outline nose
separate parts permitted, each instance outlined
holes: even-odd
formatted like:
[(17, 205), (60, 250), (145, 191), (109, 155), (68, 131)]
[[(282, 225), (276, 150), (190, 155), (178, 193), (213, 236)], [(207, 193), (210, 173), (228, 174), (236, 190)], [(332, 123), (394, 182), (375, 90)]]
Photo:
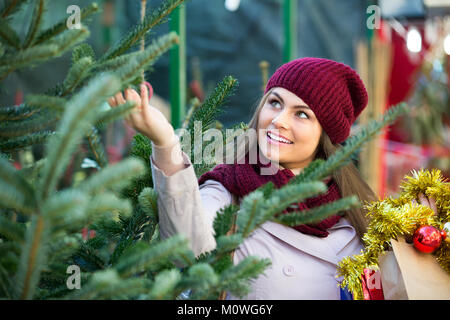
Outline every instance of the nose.
[(276, 128), (280, 128), (289, 129), (289, 125), (286, 112), (287, 111), (283, 110), (277, 116), (273, 118), (272, 123)]

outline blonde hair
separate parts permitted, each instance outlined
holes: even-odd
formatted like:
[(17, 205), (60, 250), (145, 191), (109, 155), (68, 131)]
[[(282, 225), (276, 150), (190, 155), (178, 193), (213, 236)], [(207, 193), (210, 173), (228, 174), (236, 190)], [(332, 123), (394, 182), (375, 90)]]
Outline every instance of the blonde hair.
[[(351, 163), (333, 172), (332, 176), (339, 188), (342, 197), (356, 195), (362, 204), (377, 200), (377, 196), (370, 187), (363, 179), (359, 171), (353, 163)], [(352, 209), (345, 212), (345, 216), (356, 230), (359, 237), (362, 238), (363, 234), (367, 231), (368, 220), (366, 214), (366, 210), (362, 207), (356, 209)], [(315, 151), (315, 159), (319, 158), (326, 160), (342, 146), (338, 144), (333, 144), (326, 132), (322, 130), (322, 133), (317, 147)], [(271, 89), (261, 98), (251, 119), (248, 124), (249, 129), (257, 130), (259, 114), (267, 99), (272, 90)], [(235, 162), (239, 156), (236, 154), (235, 157)]]

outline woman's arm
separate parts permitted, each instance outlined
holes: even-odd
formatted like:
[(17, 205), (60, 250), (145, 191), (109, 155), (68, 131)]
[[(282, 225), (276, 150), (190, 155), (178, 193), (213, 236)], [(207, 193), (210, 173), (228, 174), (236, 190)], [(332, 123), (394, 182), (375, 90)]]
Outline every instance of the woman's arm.
[(167, 238), (181, 232), (189, 239), (191, 247), (196, 256), (204, 252), (212, 250), (216, 247), (213, 228), (213, 221), (219, 209), (231, 203), (231, 194), (219, 182), (208, 180), (199, 187), (197, 178), (190, 159), (181, 149), (178, 138), (174, 143), (165, 147), (152, 146), (151, 166), (154, 188), (158, 195), (158, 206), (160, 233), (162, 238)]
[(135, 107), (125, 119), (126, 123), (147, 137), (152, 141), (152, 154), (150, 158), (154, 187), (158, 195), (158, 208), (160, 233), (163, 239), (179, 233), (186, 235), (190, 242), (192, 249), (196, 255), (214, 249), (216, 245), (213, 233), (212, 222), (218, 210), (231, 202), (231, 195), (219, 182), (209, 181), (199, 188), (197, 178), (189, 158), (182, 152), (178, 136), (176, 136), (173, 127), (159, 110), (149, 104), (149, 98), (146, 86), (142, 83), (140, 96), (134, 89), (126, 89), (124, 96), (121, 91), (107, 101), (113, 109), (127, 101), (134, 101)]

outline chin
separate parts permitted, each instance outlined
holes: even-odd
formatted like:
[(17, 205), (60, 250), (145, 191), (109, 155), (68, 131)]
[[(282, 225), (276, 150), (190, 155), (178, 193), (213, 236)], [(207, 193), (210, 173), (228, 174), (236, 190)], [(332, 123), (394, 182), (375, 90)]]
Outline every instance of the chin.
[(269, 145), (265, 144), (261, 146), (261, 144), (259, 144), (259, 148), (262, 155), (268, 159), (273, 162), (279, 163), (280, 161), (280, 155), (278, 151), (272, 149)]

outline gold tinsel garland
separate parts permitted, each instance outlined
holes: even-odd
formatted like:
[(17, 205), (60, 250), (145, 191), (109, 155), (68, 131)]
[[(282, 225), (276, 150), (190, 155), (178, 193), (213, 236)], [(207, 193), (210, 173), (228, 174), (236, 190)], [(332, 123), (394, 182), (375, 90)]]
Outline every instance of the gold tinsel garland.
[[(338, 265), (338, 277), (343, 277), (341, 288), (347, 287), (353, 294), (355, 299), (363, 299), (361, 276), (366, 268), (378, 270), (378, 256), (391, 248), (391, 239), (397, 240), (397, 236), (411, 236), (420, 226), (431, 225), (442, 231), (444, 223), (450, 222), (450, 183), (442, 177), (441, 171), (434, 168), (431, 172), (427, 170), (412, 171), (412, 177), (407, 176), (400, 186), (401, 192), (398, 198), (389, 197), (382, 201), (371, 202), (365, 205), (370, 220), (367, 231), (363, 237), (364, 248), (359, 255), (344, 258)], [(433, 254), (442, 268), (450, 274), (450, 244), (446, 241), (442, 241), (441, 245)], [(420, 193), (436, 200), (437, 214), (430, 208), (417, 203), (413, 203), (413, 199), (417, 201)]]

